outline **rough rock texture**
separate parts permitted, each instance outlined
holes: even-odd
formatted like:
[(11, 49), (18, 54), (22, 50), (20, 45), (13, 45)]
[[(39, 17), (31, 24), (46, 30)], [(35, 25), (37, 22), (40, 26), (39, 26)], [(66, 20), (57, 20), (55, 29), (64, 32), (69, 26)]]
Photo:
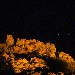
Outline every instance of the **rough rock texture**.
[[(60, 75), (58, 74), (63, 75), (74, 75), (75, 73), (75, 62), (73, 58), (68, 54), (67, 54), (64, 52), (56, 52), (56, 48), (54, 44), (50, 43), (46, 43), (46, 44), (37, 40), (33, 39), (34, 40), (29, 39), (31, 40), (21, 39), (17, 38), (17, 40), (15, 44), (14, 43), (14, 39), (12, 35), (7, 35), (7, 38), (5, 43), (1, 43), (0, 46), (0, 63), (1, 61), (0, 67), (0, 75), (1, 75), (1, 73), (5, 73), (5, 75), (7, 71), (9, 74), (7, 75), (10, 75), (12, 73), (13, 75), (17, 74), (30, 75)], [(55, 54), (57, 53), (58, 55)]]

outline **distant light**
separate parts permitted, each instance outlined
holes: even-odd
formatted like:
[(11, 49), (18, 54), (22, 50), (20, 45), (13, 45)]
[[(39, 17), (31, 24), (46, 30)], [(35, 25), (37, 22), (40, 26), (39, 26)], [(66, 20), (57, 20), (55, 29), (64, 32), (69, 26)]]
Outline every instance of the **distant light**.
[(69, 33), (68, 35), (70, 35)]
[(60, 35), (59, 33), (58, 35)]

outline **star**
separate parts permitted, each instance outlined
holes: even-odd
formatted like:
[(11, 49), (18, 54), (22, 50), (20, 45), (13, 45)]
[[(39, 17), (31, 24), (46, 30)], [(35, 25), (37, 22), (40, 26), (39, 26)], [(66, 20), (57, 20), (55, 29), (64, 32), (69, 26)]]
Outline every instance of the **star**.
[(59, 36), (61, 34), (58, 33), (57, 35)]
[(71, 34), (66, 34), (69, 35)]

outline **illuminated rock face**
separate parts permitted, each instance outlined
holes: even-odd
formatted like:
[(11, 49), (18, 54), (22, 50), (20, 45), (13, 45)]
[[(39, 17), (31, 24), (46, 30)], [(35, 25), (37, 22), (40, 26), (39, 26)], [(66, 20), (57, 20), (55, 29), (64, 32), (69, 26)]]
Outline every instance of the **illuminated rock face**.
[[(45, 67), (48, 71), (48, 73), (46, 74), (51, 75), (57, 75), (55, 74), (50, 72), (49, 70), (51, 70), (50, 64), (49, 66), (48, 63), (50, 62), (46, 63), (48, 62), (44, 60), (44, 57), (48, 58), (46, 59), (50, 58), (55, 61), (57, 60), (57, 59), (58, 58), (58, 60), (59, 61), (61, 61), (67, 63), (66, 67), (68, 68), (65, 68), (69, 70), (67, 71), (72, 71), (74, 74), (75, 70), (75, 63), (74, 59), (70, 56), (68, 56), (70, 55), (63, 52), (60, 52), (58, 57), (57, 56), (56, 58), (56, 55), (55, 52), (56, 54), (56, 49), (55, 45), (51, 43), (52, 44), (48, 43), (44, 44), (44, 43), (34, 39), (33, 40), (29, 39), (31, 40), (21, 39), (17, 38), (16, 44), (14, 44), (14, 40), (12, 35), (7, 35), (6, 43), (0, 44), (0, 51), (1, 49), (0, 54), (3, 50), (2, 56), (5, 57), (6, 61), (7, 61), (5, 65), (7, 65), (11, 64), (11, 66), (12, 66), (15, 73), (20, 73), (26, 70), (28, 72), (25, 74), (38, 75), (42, 75), (42, 71), (38, 72), (35, 72), (36, 68), (41, 68), (43, 70)], [(17, 58), (20, 54), (22, 57)], [(62, 75), (64, 75), (64, 73), (59, 74)], [(70, 66), (70, 64), (71, 64), (73, 65)], [(55, 68), (54, 66), (53, 68)], [(70, 68), (71, 67), (71, 70)]]
[(14, 44), (14, 40), (12, 36), (13, 35), (7, 35), (6, 43), (9, 47), (10, 46)]

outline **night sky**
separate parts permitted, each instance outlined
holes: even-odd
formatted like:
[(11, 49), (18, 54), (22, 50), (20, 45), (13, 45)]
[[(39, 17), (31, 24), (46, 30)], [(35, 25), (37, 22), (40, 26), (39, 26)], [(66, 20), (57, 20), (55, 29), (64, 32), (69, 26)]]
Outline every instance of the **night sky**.
[(0, 42), (1, 42), (5, 41), (7, 33), (8, 34), (12, 34), (15, 39), (19, 37), (20, 38), (30, 39), (34, 39), (39, 40), (45, 43), (48, 42), (55, 44), (55, 45), (57, 49), (57, 51), (63, 51), (70, 54), (71, 55), (75, 58), (75, 2), (64, 0), (59, 1), (55, 0), (56, 1), (51, 0), (47, 1), (49, 0), (14, 0), (16, 1), (11, 0), (7, 1), (9, 0), (0, 0)]

